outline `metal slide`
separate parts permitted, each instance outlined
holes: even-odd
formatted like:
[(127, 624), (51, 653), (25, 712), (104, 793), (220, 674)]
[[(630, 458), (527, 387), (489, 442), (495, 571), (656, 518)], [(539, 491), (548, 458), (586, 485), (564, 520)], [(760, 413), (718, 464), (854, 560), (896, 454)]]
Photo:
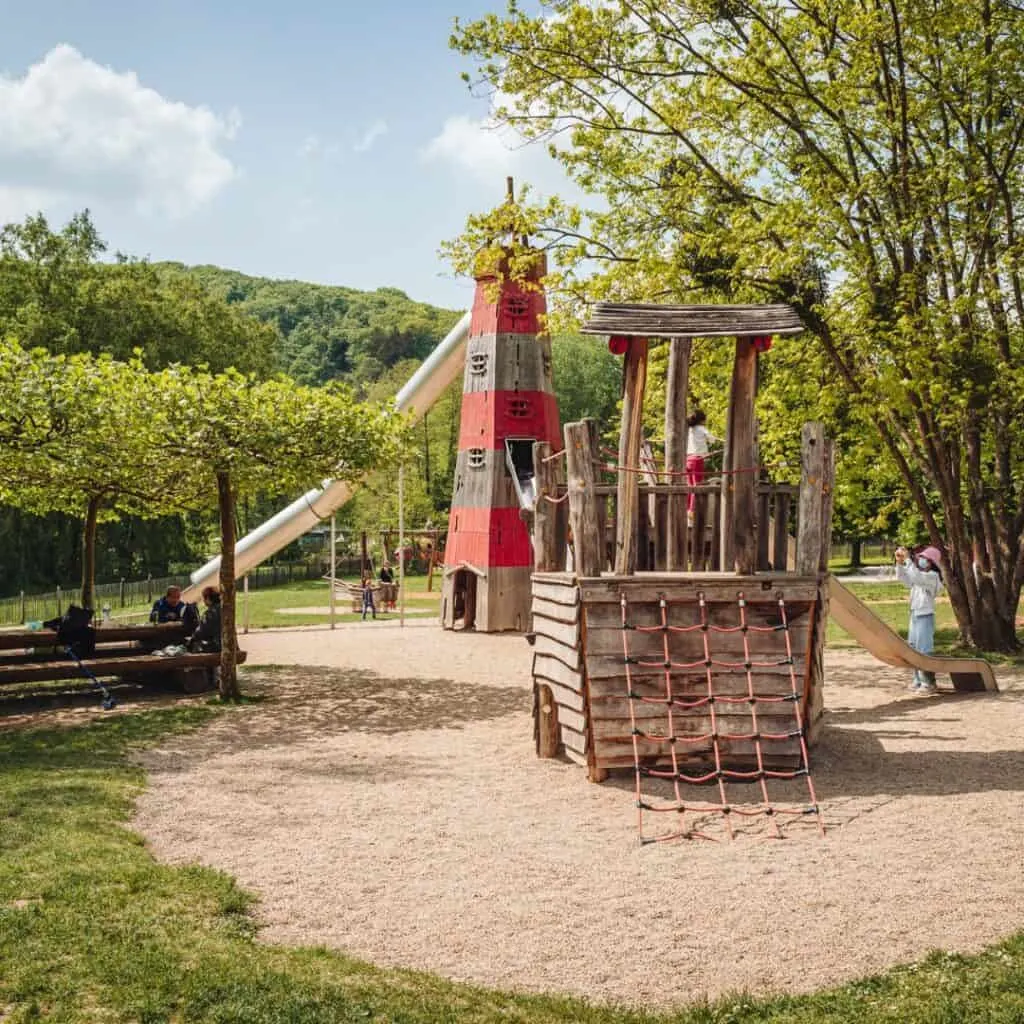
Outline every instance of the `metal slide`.
[(991, 665), (982, 658), (954, 658), (923, 655), (914, 650), (868, 607), (833, 576), (828, 578), (829, 613), (847, 633), (878, 660), (891, 666), (951, 675), (955, 689), (961, 691), (999, 691)]
[[(350, 498), (354, 487), (347, 482), (328, 480), (320, 488), (311, 490), (237, 542), (235, 551), (236, 563), (236, 577), (240, 577), (327, 518)], [(411, 413), (415, 421), (420, 419), (462, 372), (471, 316), (467, 311), (398, 393), (394, 404), (399, 411)], [(191, 584), (182, 595), (185, 601), (196, 601), (204, 585), (216, 583), (220, 564), (219, 556), (191, 574)]]

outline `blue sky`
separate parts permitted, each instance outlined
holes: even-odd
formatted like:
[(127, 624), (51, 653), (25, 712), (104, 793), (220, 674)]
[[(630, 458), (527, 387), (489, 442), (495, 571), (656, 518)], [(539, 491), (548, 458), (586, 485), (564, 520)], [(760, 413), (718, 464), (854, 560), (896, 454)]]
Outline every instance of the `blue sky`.
[(147, 3), (118, 0), (0, 0), (0, 222), (41, 209), (56, 223), (87, 205), (112, 248), (137, 255), (232, 267), (247, 273), (372, 288), (391, 284), (421, 300), (459, 309), (471, 303), (472, 282), (456, 279), (436, 255), (440, 241), (458, 234), (468, 212), (490, 208), (502, 198), (506, 173), (548, 191), (559, 186), (560, 173), (539, 149), (514, 149), (484, 128), (488, 103), (472, 97), (459, 75), (472, 67), (447, 46), (454, 18), (469, 19), (504, 8), (504, 0), (381, 0), (377, 3), (316, 0), (151, 0)]

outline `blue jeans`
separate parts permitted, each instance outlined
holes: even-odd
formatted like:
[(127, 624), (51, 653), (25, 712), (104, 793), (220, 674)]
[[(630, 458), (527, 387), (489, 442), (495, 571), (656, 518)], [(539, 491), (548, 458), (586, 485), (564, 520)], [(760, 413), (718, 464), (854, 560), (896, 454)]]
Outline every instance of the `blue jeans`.
[(372, 613), (372, 617), (376, 619), (376, 612), (372, 593), (364, 593), (363, 595), (362, 618), (365, 621), (368, 611)]
[[(923, 654), (931, 654), (934, 648), (935, 618), (934, 613), (922, 614), (911, 613), (908, 632), (908, 643), (915, 650)], [(914, 685), (935, 686), (935, 673), (915, 669), (914, 678)]]

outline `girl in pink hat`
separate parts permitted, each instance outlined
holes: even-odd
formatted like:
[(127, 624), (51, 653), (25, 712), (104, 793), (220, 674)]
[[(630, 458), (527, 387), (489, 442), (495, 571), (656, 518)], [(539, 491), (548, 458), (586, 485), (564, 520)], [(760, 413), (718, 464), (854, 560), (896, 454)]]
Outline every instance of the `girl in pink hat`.
[[(935, 618), (935, 600), (942, 588), (940, 565), (942, 555), (936, 547), (928, 546), (919, 550), (915, 556), (911, 556), (905, 548), (897, 548), (895, 555), (897, 578), (910, 588), (910, 615), (908, 635), (908, 642), (913, 649), (923, 654), (931, 654), (934, 646)], [(935, 674), (917, 669), (910, 690), (915, 694), (925, 696), (937, 693)]]

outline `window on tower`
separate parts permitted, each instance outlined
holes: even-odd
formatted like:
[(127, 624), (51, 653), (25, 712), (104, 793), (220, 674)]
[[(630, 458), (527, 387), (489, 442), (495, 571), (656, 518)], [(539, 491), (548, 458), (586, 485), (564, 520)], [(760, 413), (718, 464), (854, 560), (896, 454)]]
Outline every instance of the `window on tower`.
[(483, 352), (473, 353), (470, 357), (470, 373), (473, 375), (483, 375), (487, 372), (488, 357), (487, 353)]
[(485, 462), (485, 450), (482, 448), (470, 448), (467, 453), (467, 463), (469, 468), (474, 469), (480, 469), (484, 468)]
[(522, 419), (529, 417), (531, 412), (531, 403), (529, 399), (521, 396), (513, 396), (508, 399), (508, 413), (510, 417)]
[(513, 295), (505, 298), (504, 303), (505, 313), (512, 318), (521, 318), (527, 316), (529, 312), (529, 299), (525, 296)]

